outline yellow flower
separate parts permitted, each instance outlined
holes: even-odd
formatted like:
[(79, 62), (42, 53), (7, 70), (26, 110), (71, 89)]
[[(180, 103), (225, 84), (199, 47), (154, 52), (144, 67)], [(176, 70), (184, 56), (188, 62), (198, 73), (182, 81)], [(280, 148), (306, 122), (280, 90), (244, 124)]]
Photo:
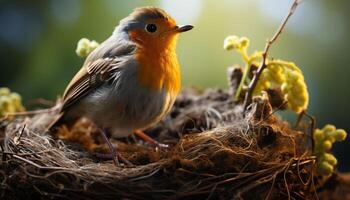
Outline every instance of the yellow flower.
[(224, 49), (228, 50), (237, 49), (235, 50), (240, 50), (248, 48), (249, 44), (249, 39), (245, 37), (241, 37), (241, 38), (235, 35), (231, 35), (233, 36), (228, 36), (224, 41)]
[(21, 98), (19, 94), (15, 93), (11, 93), (11, 91), (7, 88), (0, 88), (0, 117), (2, 117), (6, 115), (8, 113), (20, 112), (25, 110), (25, 108), (23, 107)]
[(76, 54), (81, 57), (87, 57), (94, 49), (98, 47), (98, 45), (100, 44), (93, 40), (90, 41), (90, 40), (86, 38), (83, 38), (78, 41), (78, 42), (76, 50)]
[[(261, 75), (256, 88), (253, 95), (258, 94), (263, 90), (270, 88), (280, 88), (284, 96), (284, 98), (287, 102), (288, 108), (294, 112), (299, 113), (307, 109), (309, 101), (309, 96), (302, 72), (300, 70), (294, 63), (281, 60), (276, 60), (270, 61), (269, 59), (267, 63), (267, 68), (263, 71)], [(268, 81), (271, 84), (267, 84)]]
[[(256, 86), (253, 92), (253, 96), (261, 95), (262, 91), (265, 91), (269, 89), (280, 88), (282, 92), (287, 103), (289, 109), (297, 113), (301, 113), (307, 109), (309, 101), (309, 96), (302, 72), (294, 63), (278, 59), (272, 60), (266, 60), (266, 64), (267, 66), (261, 74), (258, 81)], [(263, 56), (262, 57), (263, 52), (259, 51), (256, 51), (251, 55), (248, 54), (247, 50), (249, 46), (249, 39), (245, 37), (239, 37), (235, 35), (231, 35), (226, 38), (224, 42), (224, 48), (227, 50), (236, 50), (240, 55), (241, 53), (242, 58), (245, 63), (245, 70), (241, 81), (237, 89), (236, 94), (237, 99), (241, 97), (240, 93), (247, 81), (248, 73), (250, 72), (250, 68), (253, 64), (259, 66), (261, 65)]]
[(342, 129), (336, 129), (336, 127), (332, 125), (327, 125), (322, 129), (316, 129), (314, 132), (313, 137), (315, 144), (314, 154), (316, 155), (317, 159), (318, 167), (318, 171), (320, 174), (328, 176), (328, 175), (332, 174), (337, 163), (337, 158), (336, 160), (335, 156), (328, 152), (330, 151), (332, 147), (334, 142), (339, 141), (343, 141), (346, 139), (347, 133)]

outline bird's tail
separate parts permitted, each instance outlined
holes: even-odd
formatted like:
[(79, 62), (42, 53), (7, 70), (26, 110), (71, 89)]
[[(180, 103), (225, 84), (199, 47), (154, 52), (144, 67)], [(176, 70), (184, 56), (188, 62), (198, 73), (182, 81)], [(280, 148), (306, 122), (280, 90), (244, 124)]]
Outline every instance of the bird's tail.
[(61, 120), (64, 114), (62, 111), (62, 109), (63, 103), (61, 99), (59, 99), (54, 107), (48, 109), (47, 108), (48, 112), (53, 113), (52, 115), (53, 115), (52, 119), (50, 119), (50, 123), (49, 121), (47, 128), (46, 126), (46, 131), (49, 132), (54, 132), (56, 127), (57, 127), (61, 124)]

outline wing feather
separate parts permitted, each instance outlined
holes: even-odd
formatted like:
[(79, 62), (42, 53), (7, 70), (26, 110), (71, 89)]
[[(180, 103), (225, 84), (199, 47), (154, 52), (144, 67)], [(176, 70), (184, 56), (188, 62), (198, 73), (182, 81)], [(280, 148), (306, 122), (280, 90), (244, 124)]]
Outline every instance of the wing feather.
[(129, 55), (134, 51), (135, 45), (127, 42), (115, 41), (110, 38), (103, 43), (93, 52), (89, 56), (83, 66), (70, 82), (65, 91), (63, 97), (63, 104), (62, 111), (66, 110), (88, 94), (92, 91), (111, 79), (115, 73), (123, 67), (122, 57)]
[(68, 86), (64, 94), (63, 98), (64, 102), (62, 110), (65, 110), (72, 105), (88, 94), (88, 93), (101, 85), (112, 78), (114, 73), (117, 70), (109, 70), (108, 68), (115, 66), (119, 62), (115, 59), (99, 59), (91, 63), (87, 63), (87, 66), (81, 68), (81, 69), (72, 80)]

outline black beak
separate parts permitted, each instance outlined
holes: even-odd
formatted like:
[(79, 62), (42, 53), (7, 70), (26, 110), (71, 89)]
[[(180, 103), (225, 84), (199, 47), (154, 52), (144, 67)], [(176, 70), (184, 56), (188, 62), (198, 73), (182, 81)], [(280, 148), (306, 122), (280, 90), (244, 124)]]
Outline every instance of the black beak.
[(181, 25), (183, 26), (178, 26), (176, 30), (176, 31), (180, 33), (188, 31), (194, 28), (193, 27), (192, 25)]

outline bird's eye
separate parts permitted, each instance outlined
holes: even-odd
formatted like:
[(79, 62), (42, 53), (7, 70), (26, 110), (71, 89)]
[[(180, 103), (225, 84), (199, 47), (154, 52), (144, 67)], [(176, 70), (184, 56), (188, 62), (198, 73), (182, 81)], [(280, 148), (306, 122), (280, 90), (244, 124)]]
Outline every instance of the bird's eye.
[(154, 24), (147, 24), (145, 29), (146, 29), (147, 32), (152, 33), (156, 32), (157, 30), (157, 26)]

